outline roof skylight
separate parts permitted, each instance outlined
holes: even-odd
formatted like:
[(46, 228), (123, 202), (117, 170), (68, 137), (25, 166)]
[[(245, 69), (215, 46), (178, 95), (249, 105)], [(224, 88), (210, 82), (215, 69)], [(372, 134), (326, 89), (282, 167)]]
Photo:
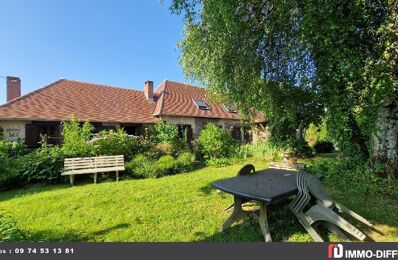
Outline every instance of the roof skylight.
[(224, 108), (230, 113), (237, 113), (237, 110), (231, 106), (226, 104), (224, 104)]
[(197, 99), (193, 99), (194, 104), (200, 109), (203, 110), (208, 110), (210, 109), (208, 105), (204, 101)]

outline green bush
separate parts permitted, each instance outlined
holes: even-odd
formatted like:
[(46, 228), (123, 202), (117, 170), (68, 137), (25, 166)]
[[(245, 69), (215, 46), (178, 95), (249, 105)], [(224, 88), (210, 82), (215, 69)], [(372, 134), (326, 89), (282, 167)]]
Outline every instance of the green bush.
[(292, 148), (292, 152), (295, 157), (300, 158), (307, 158), (314, 157), (314, 152), (313, 150), (308, 144), (305, 140), (297, 140), (293, 143)]
[(125, 163), (126, 173), (130, 175), (134, 178), (146, 178), (153, 177), (154, 171), (154, 160), (147, 156), (143, 154), (138, 154), (134, 159), (129, 162)]
[(267, 160), (268, 161), (278, 161), (282, 160), (282, 159), (281, 155), (284, 149), (268, 141), (264, 141), (266, 142), (262, 142), (252, 145), (248, 145), (249, 148), (254, 157)]
[(173, 156), (169, 155), (164, 155), (157, 160), (154, 165), (154, 172), (153, 176), (156, 177), (160, 177), (168, 175), (172, 175), (172, 174), (176, 173), (175, 170), (177, 165), (177, 161)]
[(118, 131), (111, 130), (107, 131), (101, 131), (99, 134), (99, 138), (93, 142), (95, 154), (98, 155), (103, 155), (107, 156), (116, 155), (124, 155), (125, 160), (128, 161), (132, 159), (135, 154), (139, 154), (146, 150), (146, 146), (142, 142), (141, 138), (131, 138), (127, 136), (123, 129), (119, 129)]
[(23, 142), (24, 141), (10, 141), (0, 140), (0, 157), (9, 157), (9, 158), (13, 157), (13, 158), (25, 155), (25, 154), (29, 153), (29, 150)]
[(334, 147), (332, 142), (326, 141), (317, 141), (314, 146), (314, 149), (316, 153), (330, 153), (334, 151)]
[(17, 170), (18, 166), (15, 159), (10, 158), (6, 157), (0, 157), (0, 190), (9, 189), (17, 187), (21, 185), (20, 183), (21, 183), (20, 177)]
[(316, 124), (311, 123), (305, 133), (305, 139), (310, 145), (314, 145), (316, 142), (329, 141), (331, 141), (330, 140), (327, 128), (326, 120), (323, 120), (321, 124), (318, 126), (314, 125)]
[(53, 183), (61, 180), (61, 173), (63, 169), (63, 164), (64, 156), (61, 149), (58, 147), (45, 147), (37, 150), (36, 151), (19, 158), (17, 162), (18, 164), (17, 174), (22, 181), (21, 184), (25, 185), (31, 183)]
[(205, 127), (199, 134), (198, 143), (199, 147), (203, 150), (204, 154), (210, 158), (210, 159), (214, 159), (222, 157), (227, 157), (231, 156), (233, 147), (234, 147), (235, 143), (231, 135), (230, 131), (226, 130), (222, 130), (218, 125), (212, 123), (208, 123)]
[(0, 215), (0, 242), (23, 242), (28, 241), (30, 236), (20, 228), (17, 221), (10, 215), (1, 210)]
[(229, 158), (214, 158), (212, 159), (207, 160), (206, 164), (209, 166), (214, 166), (219, 168), (227, 166), (235, 162)]
[(181, 153), (180, 153), (176, 160), (177, 160), (176, 170), (179, 172), (188, 172), (194, 169), (195, 168), (194, 155), (190, 152), (183, 152)]
[(237, 144), (233, 146), (232, 151), (232, 155), (235, 159), (239, 161), (248, 159), (248, 158), (253, 156), (252, 150), (251, 147), (252, 146), (251, 144), (239, 145)]
[(179, 137), (177, 125), (173, 124), (168, 124), (163, 122), (159, 122), (155, 124), (155, 134), (157, 141), (161, 143), (176, 144), (180, 142), (181, 141)]
[(22, 187), (28, 184), (35, 183), (54, 183), (61, 180), (60, 175), (63, 168), (63, 155), (60, 148), (56, 147), (53, 148), (49, 147), (44, 147), (18, 158), (12, 158), (0, 157), (0, 189), (10, 189)]
[(73, 118), (68, 122), (63, 122), (63, 126), (62, 135), (63, 139), (62, 150), (63, 154), (67, 157), (85, 157), (94, 155), (94, 148), (92, 144), (87, 142), (90, 140), (94, 127), (90, 123), (86, 122), (81, 126), (79, 122)]
[(309, 170), (314, 173), (322, 175), (325, 177), (323, 182), (328, 186), (334, 189), (346, 192), (348, 197), (349, 194), (353, 194), (368, 197), (381, 197), (396, 200), (398, 199), (398, 189), (396, 188), (398, 184), (398, 180), (394, 178), (386, 178), (379, 175), (379, 171), (372, 167), (355, 158), (341, 158), (337, 160), (329, 162), (325, 161), (318, 161), (312, 162), (309, 166)]
[(205, 154), (203, 149), (199, 143), (197, 138), (196, 140), (191, 141), (192, 151), (195, 157), (195, 160), (199, 162), (205, 162)]
[(160, 156), (165, 155), (172, 155), (176, 153), (176, 147), (172, 144), (164, 142), (162, 142), (155, 145), (154, 150), (155, 148), (160, 155)]
[(193, 161), (193, 154), (189, 152), (183, 152), (176, 158), (170, 155), (163, 155), (157, 160), (150, 157), (148, 155), (142, 154), (137, 155), (134, 159), (130, 161), (125, 163), (126, 173), (134, 178), (156, 178), (168, 175), (171, 175), (182, 172), (189, 172), (195, 168), (195, 164)]

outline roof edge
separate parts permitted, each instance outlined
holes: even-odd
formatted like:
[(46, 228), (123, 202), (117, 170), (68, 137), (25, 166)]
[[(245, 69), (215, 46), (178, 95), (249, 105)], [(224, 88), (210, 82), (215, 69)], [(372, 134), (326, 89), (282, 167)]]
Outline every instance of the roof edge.
[(15, 103), (24, 99), (25, 99), (30, 96), (34, 94), (36, 94), (42, 91), (43, 90), (47, 89), (54, 86), (59, 83), (63, 81), (65, 81), (65, 79), (60, 79), (47, 85), (41, 88), (35, 90), (19, 97), (10, 101), (5, 103), (6, 104), (0, 105), (0, 108), (3, 108)]
[(117, 89), (133, 91), (138, 92), (144, 92), (143, 90), (139, 90), (125, 87), (118, 86), (114, 86), (105, 84), (90, 82), (77, 80), (69, 79), (63, 79), (63, 80), (71, 82), (79, 83), (81, 84), (96, 85), (102, 87)]
[(155, 113), (156, 112), (154, 111), (152, 115), (156, 117), (156, 116), (160, 116), (163, 115), (163, 111), (164, 97), (166, 92), (168, 80), (166, 79), (167, 80), (162, 81), (158, 86), (155, 91), (161, 88), (162, 84), (164, 84), (163, 92), (162, 90), (159, 94), (159, 97), (156, 102), (157, 103), (154, 109), (154, 110), (156, 110), (158, 103), (160, 107), (159, 110), (159, 112)]

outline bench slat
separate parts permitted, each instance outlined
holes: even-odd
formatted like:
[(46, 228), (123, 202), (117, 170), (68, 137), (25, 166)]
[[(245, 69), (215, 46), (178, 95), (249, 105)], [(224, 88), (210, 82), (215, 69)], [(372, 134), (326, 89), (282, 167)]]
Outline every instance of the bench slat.
[(97, 157), (85, 157), (67, 158), (66, 157), (65, 162), (74, 161), (82, 161), (99, 160), (113, 160), (124, 159), (124, 156), (108, 156), (110, 157), (104, 156), (101, 156)]
[(102, 168), (90, 169), (86, 169), (67, 171), (61, 173), (62, 176), (69, 175), (88, 174), (91, 173), (101, 173), (119, 171), (124, 171), (125, 169), (125, 167), (109, 167), (107, 168)]
[(72, 163), (74, 164), (68, 163), (63, 164), (66, 166), (74, 166), (76, 167), (88, 165), (105, 164), (121, 164), (125, 162), (123, 161), (91, 161), (93, 162), (88, 162)]
[(83, 163), (67, 164), (63, 164), (66, 166), (72, 166), (76, 167), (90, 165), (107, 164), (120, 164), (124, 163), (123, 161), (113, 162), (97, 162), (93, 161), (95, 162)]

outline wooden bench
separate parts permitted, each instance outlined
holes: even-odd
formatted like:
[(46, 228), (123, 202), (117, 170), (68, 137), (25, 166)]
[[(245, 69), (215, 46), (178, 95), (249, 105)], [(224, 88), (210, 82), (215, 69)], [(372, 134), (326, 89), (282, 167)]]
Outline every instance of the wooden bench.
[(125, 171), (124, 162), (124, 155), (119, 155), (115, 156), (100, 156), (96, 157), (74, 158), (68, 158), (64, 160), (64, 171), (61, 175), (66, 176), (64, 175), (69, 175), (72, 187), (74, 183), (74, 176), (80, 174), (87, 174), (94, 173), (94, 183), (98, 182), (97, 181), (97, 174), (107, 172), (116, 172), (116, 181), (120, 180), (119, 179), (119, 171)]

